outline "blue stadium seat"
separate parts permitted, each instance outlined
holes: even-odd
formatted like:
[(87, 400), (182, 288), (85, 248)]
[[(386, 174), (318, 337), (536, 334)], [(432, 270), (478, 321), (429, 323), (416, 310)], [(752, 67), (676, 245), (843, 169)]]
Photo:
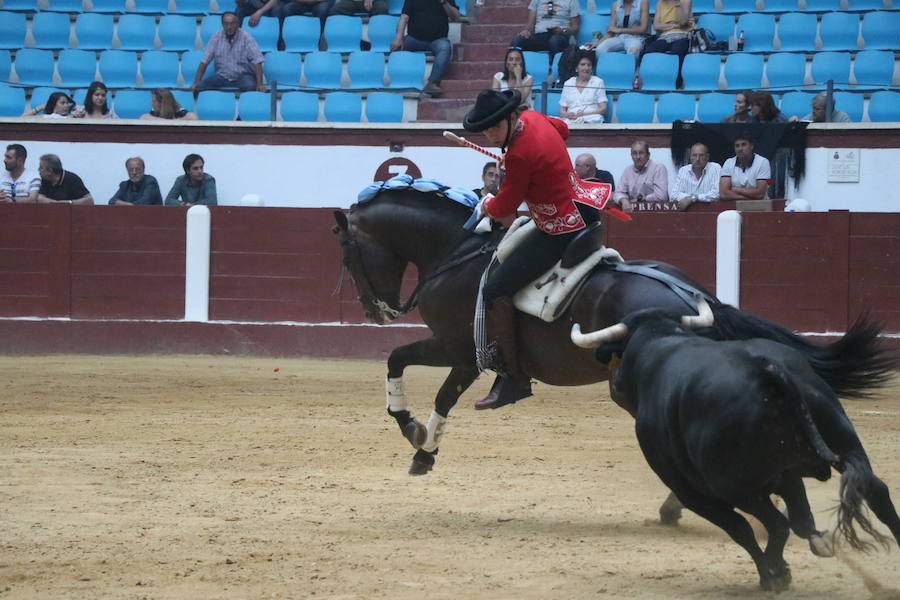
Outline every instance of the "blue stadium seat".
[(156, 35), (156, 21), (154, 17), (146, 15), (127, 14), (119, 17), (117, 28), (117, 35), (120, 43), (119, 50), (125, 50), (141, 51), (153, 49)]
[(544, 93), (536, 90), (534, 93), (534, 109), (545, 114), (556, 117), (559, 117), (560, 111), (561, 90), (555, 89), (549, 89), (546, 94), (546, 111), (543, 106), (544, 98)]
[(898, 1), (894, 11), (877, 11), (868, 13), (863, 16), (862, 29), (862, 36), (864, 40), (866, 49), (872, 50), (877, 49), (894, 50), (898, 49), (898, 38), (900, 38), (900, 11), (895, 10), (900, 5)]
[(847, 11), (862, 11), (883, 10), (885, 7), (883, 0), (847, 0)]
[(766, 74), (770, 88), (776, 88), (785, 91), (803, 86), (806, 67), (805, 54), (783, 52), (770, 54), (766, 66)]
[(263, 69), (266, 80), (268, 83), (277, 82), (278, 88), (296, 88), (300, 86), (300, 82), (302, 63), (300, 54), (292, 52), (285, 52), (277, 51), (266, 54), (266, 58), (263, 64)]
[(865, 50), (857, 53), (853, 62), (853, 71), (857, 89), (887, 88), (891, 85), (894, 67), (894, 53), (889, 51)]
[(411, 88), (419, 90), (423, 88), (426, 62), (424, 53), (403, 51), (396, 51), (389, 54), (387, 70), (390, 89), (400, 89)]
[(317, 51), (321, 33), (321, 29), (320, 20), (316, 17), (305, 15), (293, 15), (285, 18), (282, 30), (282, 36), (285, 43), (285, 50), (291, 52), (310, 52)]
[(819, 13), (824, 12), (839, 11), (841, 8), (841, 0), (806, 0), (806, 11)]
[(114, 25), (113, 16), (109, 14), (83, 13), (77, 16), (75, 31), (78, 42), (78, 48), (86, 50), (106, 50), (112, 48)]
[(100, 53), (99, 64), (99, 69), (103, 82), (110, 88), (132, 88), (137, 86), (137, 53), (121, 50), (107, 50)]
[(76, 105), (83, 105), (86, 97), (87, 88), (80, 88), (74, 90), (71, 96), (73, 100)]
[(59, 52), (57, 66), (60, 79), (60, 85), (69, 88), (87, 87), (96, 79), (97, 59), (94, 51), (89, 51), (74, 49), (66, 49)]
[(282, 95), (280, 103), (280, 111), (282, 120), (294, 122), (314, 122), (318, 120), (319, 116), (319, 99), (317, 94), (305, 92), (289, 92)]
[(721, 0), (722, 6), (721, 12), (726, 13), (748, 13), (756, 11), (756, 0)]
[(133, 12), (146, 15), (166, 14), (168, 11), (168, 0), (133, 0), (135, 8)]
[(832, 12), (822, 15), (819, 33), (822, 43), (821, 50), (855, 50), (859, 46), (857, 41), (859, 30), (859, 15), (845, 12)]
[(670, 123), (677, 120), (686, 121), (693, 121), (695, 117), (696, 105), (695, 96), (671, 92), (662, 94), (659, 97), (657, 107), (657, 120), (661, 123)]
[(179, 61), (177, 54), (158, 50), (151, 50), (141, 54), (140, 69), (143, 82), (142, 88), (178, 88)]
[(580, 25), (576, 37), (578, 44), (583, 44), (592, 41), (594, 37), (594, 32), (598, 32), (602, 35), (605, 31), (609, 23), (609, 16), (586, 13), (580, 14)]
[(388, 14), (398, 16), (401, 14), (404, 2), (404, 0), (388, 0)]
[(83, 5), (82, 0), (49, 0), (47, 10), (50, 11), (64, 13), (81, 13), (83, 10)]
[(126, 11), (125, 0), (93, 0), (93, 7), (92, 12), (97, 13), (124, 14)]
[(690, 90), (717, 91), (721, 65), (721, 58), (718, 54), (698, 53), (691, 53), (686, 56), (682, 67), (683, 89)]
[(735, 35), (735, 19), (733, 15), (709, 13), (700, 16), (697, 22), (697, 27), (711, 31), (717, 40), (728, 41), (730, 37)]
[(369, 18), (367, 29), (367, 38), (371, 45), (371, 50), (381, 52), (390, 52), (390, 44), (395, 35), (399, 17), (391, 15), (374, 15)]
[(780, 108), (781, 112), (788, 118), (794, 117), (801, 118), (811, 112), (811, 101), (814, 94), (806, 92), (793, 91), (784, 94), (781, 99)]
[(861, 122), (863, 117), (864, 109), (864, 96), (861, 94), (843, 91), (836, 91), (834, 94), (836, 109), (847, 113), (853, 122)]
[(24, 47), (26, 33), (27, 29), (26, 22), (26, 14), (5, 11), (0, 11), (0, 48), (17, 50)]
[(764, 12), (779, 12), (784, 13), (796, 11), (798, 8), (798, 4), (797, 0), (764, 0)]
[(37, 0), (4, 0), (3, 5), (3, 11), (14, 11), (35, 12), (39, 10)]
[(727, 89), (735, 90), (746, 89), (755, 89), (761, 87), (761, 83), (764, 61), (763, 56), (758, 54), (735, 53), (728, 56), (725, 64), (724, 73), (727, 84)]
[(873, 122), (900, 122), (900, 92), (890, 91), (875, 91), (869, 100), (868, 109), (869, 120)]
[(599, 77), (603, 79), (607, 91), (625, 91), (631, 89), (634, 77), (635, 55), (628, 53), (608, 52), (602, 54), (598, 57), (596, 73)]
[(10, 80), (11, 66), (12, 64), (10, 50), (0, 50), (0, 81), (6, 82)]
[(200, 120), (215, 120), (226, 121), (235, 120), (236, 104), (234, 93), (215, 90), (204, 90), (198, 94), (196, 103), (197, 115)]
[(773, 50), (773, 44), (775, 28), (775, 23), (774, 16), (770, 14), (756, 13), (747, 13), (739, 16), (736, 28), (738, 32), (743, 31), (745, 37), (744, 52), (769, 52)]
[[(712, 13), (716, 11), (715, 0), (695, 0), (692, 4), (692, 11), (695, 16), (700, 15), (698, 14)], [(607, 15), (609, 12), (611, 7), (607, 2)]]
[(182, 15), (165, 15), (160, 18), (158, 30), (162, 50), (175, 51), (186, 51), (195, 49), (197, 32), (196, 21), (194, 17)]
[[(255, 27), (250, 27), (245, 18), (242, 28), (253, 36), (262, 52), (276, 51), (280, 28), (279, 18), (263, 16)], [(221, 17), (218, 29), (221, 30)]]
[[(180, 62), (180, 70), (185, 87), (189, 87), (193, 82), (199, 65), (205, 52), (201, 50), (195, 50), (183, 53)], [(214, 72), (214, 60), (207, 67), (207, 74)]]
[(330, 52), (311, 52), (305, 56), (303, 69), (306, 81), (306, 86), (311, 88), (330, 89), (338, 89), (341, 87), (342, 59), (340, 53)]
[[(522, 51), (523, 56), (527, 73), (532, 76), (536, 85), (539, 86), (541, 82), (546, 80), (550, 71), (550, 56), (547, 52)], [(502, 65), (497, 69), (502, 71)]]
[(211, 14), (201, 18), (200, 35), (203, 48), (206, 46), (210, 38), (217, 32), (222, 30), (221, 19), (221, 15), (215, 14)]
[(374, 92), (367, 95), (365, 106), (365, 111), (367, 122), (393, 122), (398, 123), (403, 121), (404, 105), (403, 97), (400, 93), (380, 92)]
[(356, 51), (349, 55), (347, 66), (350, 82), (349, 89), (379, 89), (384, 88), (385, 64), (384, 52)]
[(616, 102), (616, 117), (619, 123), (652, 123), (654, 110), (654, 96), (651, 94), (646, 94), (638, 92), (627, 92), (620, 95)]
[(68, 93), (68, 91), (56, 87), (48, 86), (40, 86), (32, 89), (31, 96), (29, 103), (32, 108), (36, 108), (46, 103), (50, 95), (56, 92), (63, 92)]
[(193, 94), (190, 90), (183, 90), (174, 89), (170, 90), (180, 107), (192, 112), (196, 112), (196, 101)]
[(53, 51), (29, 48), (22, 48), (15, 55), (15, 68), (20, 84), (28, 86), (50, 86), (54, 85), (53, 77), (54, 71)]
[(238, 115), (241, 121), (270, 121), (275, 120), (271, 114), (271, 96), (270, 92), (249, 91), (240, 93), (238, 101)]
[(176, 5), (175, 10), (171, 13), (191, 15), (205, 15), (209, 13), (210, 9), (210, 5), (209, 0), (176, 0)]
[(658, 90), (667, 91), (676, 89), (676, 79), (678, 68), (678, 58), (675, 54), (653, 53), (645, 54), (640, 66), (640, 73), (643, 84), (643, 89), (650, 90)]
[(32, 33), (35, 39), (35, 47), (41, 49), (59, 49), (69, 47), (70, 23), (69, 14), (50, 12), (41, 12), (34, 15), (32, 22)]
[(734, 95), (717, 92), (713, 92), (700, 95), (697, 106), (697, 120), (701, 122), (714, 123), (720, 122), (723, 117), (733, 113)]
[(362, 38), (362, 20), (360, 17), (343, 15), (331, 15), (326, 19), (323, 34), (329, 52), (345, 53), (354, 51), (360, 49), (360, 42)]
[(25, 111), (25, 93), (23, 88), (0, 85), (0, 117), (18, 117)]
[(217, 0), (216, 3), (218, 5), (218, 9), (216, 10), (216, 14), (220, 15), (225, 12), (234, 12), (236, 9), (236, 4), (235, 0)]
[(120, 90), (116, 92), (113, 105), (114, 110), (120, 118), (131, 119), (138, 119), (143, 114), (148, 113), (151, 109), (151, 92), (147, 90)]
[(814, 13), (787, 13), (780, 17), (778, 25), (778, 35), (781, 51), (812, 51), (815, 47), (815, 42), (817, 26), (817, 19)]
[(325, 93), (324, 108), (324, 113), (326, 121), (333, 122), (358, 122), (361, 120), (362, 108), (362, 97), (358, 94), (340, 91)]
[(849, 52), (819, 52), (814, 54), (811, 64), (811, 73), (814, 84), (819, 88), (823, 88), (828, 80), (833, 80), (835, 88), (845, 88), (849, 85), (851, 62), (851, 56)]

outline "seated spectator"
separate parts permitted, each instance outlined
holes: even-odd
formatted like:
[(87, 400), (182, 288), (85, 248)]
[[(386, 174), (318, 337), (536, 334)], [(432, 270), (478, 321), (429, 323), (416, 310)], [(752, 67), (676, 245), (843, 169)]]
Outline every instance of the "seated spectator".
[(473, 192), (477, 194), (480, 199), (489, 194), (495, 195), (498, 194), (501, 177), (497, 162), (491, 161), (484, 165), (482, 173), (482, 179), (483, 185), (481, 188), (473, 189)]
[(387, 0), (337, 0), (331, 8), (329, 12), (330, 15), (352, 15), (361, 13), (365, 13), (369, 15), (379, 15), (388, 13), (388, 7)]
[(576, 76), (569, 78), (564, 84), (560, 99), (560, 117), (570, 123), (603, 123), (608, 103), (603, 80), (594, 74), (596, 57), (595, 52), (588, 50), (580, 50), (577, 56), (576, 71)]
[(523, 104), (530, 105), (531, 94), (534, 81), (532, 76), (528, 74), (522, 50), (516, 47), (512, 47), (507, 50), (505, 58), (503, 71), (496, 73), (492, 81), (492, 88), (496, 90), (519, 89), (522, 95)]
[(138, 157), (128, 158), (125, 163), (128, 179), (120, 183), (119, 188), (115, 194), (109, 201), (108, 205), (162, 205), (162, 200), (157, 180), (153, 176), (145, 174), (145, 164), (142, 158)]
[(282, 15), (284, 18), (295, 15), (310, 15), (319, 19), (321, 28), (324, 29), (325, 23), (331, 8), (335, 0), (286, 0), (282, 6)]
[(768, 181), (771, 176), (770, 163), (766, 158), (754, 153), (753, 142), (747, 134), (739, 134), (734, 140), (735, 157), (727, 159), (722, 167), (719, 188), (719, 195), (720, 199), (737, 200), (760, 199), (767, 199)]
[(197, 120), (197, 115), (181, 107), (172, 94), (168, 89), (157, 88), (152, 91), (151, 100), (151, 112), (141, 115), (140, 119), (186, 120)]
[(752, 92), (749, 99), (750, 109), (751, 115), (747, 122), (756, 123), (784, 123), (789, 122), (787, 118), (776, 106), (773, 98), (770, 93), (762, 91)]
[(631, 157), (634, 165), (626, 167), (621, 176), (616, 191), (613, 196), (614, 201), (618, 202), (625, 212), (631, 212), (635, 204), (641, 202), (668, 202), (668, 176), (665, 166), (650, 160), (650, 152), (648, 142), (639, 139), (631, 145)]
[[(263, 79), (263, 66), (264, 58), (255, 39), (241, 28), (239, 19), (235, 13), (230, 11), (222, 14), (221, 20), (223, 29), (217, 32), (210, 38), (196, 72), (194, 80), (190, 87), (191, 91), (200, 91), (208, 89), (237, 88), (241, 91), (266, 91)], [(203, 78), (209, 63), (215, 60), (216, 74)]]
[(696, 143), (690, 149), (690, 163), (680, 168), (677, 175), (675, 185), (670, 198), (678, 203), (679, 210), (687, 210), (694, 202), (703, 202), (708, 203), (719, 199), (719, 191), (721, 168), (716, 162), (709, 162), (709, 150), (703, 143)]
[(190, 154), (183, 160), (183, 169), (185, 174), (177, 177), (165, 200), (165, 205), (170, 206), (178, 205), (185, 206), (191, 206), (198, 204), (213, 206), (217, 205), (217, 196), (215, 179), (210, 175), (204, 172), (204, 160), (199, 154)]
[(25, 203), (33, 203), (37, 202), (41, 181), (39, 174), (24, 168), (27, 155), (25, 147), (20, 144), (9, 144), (4, 155), (5, 171), (0, 179), (0, 202)]
[(587, 43), (584, 47), (595, 51), (597, 55), (605, 52), (622, 51), (637, 55), (641, 52), (648, 32), (649, 22), (649, 0), (616, 0), (611, 4), (610, 22), (603, 36), (598, 40)]
[(63, 170), (61, 161), (57, 155), (51, 154), (45, 154), (40, 157), (38, 170), (41, 180), (41, 184), (37, 199), (37, 203), (67, 203), (71, 205), (94, 205), (93, 198), (78, 175), (72, 172)]
[(250, 27), (256, 27), (263, 16), (268, 16), (278, 18), (283, 22), (283, 6), (280, 0), (235, 0), (235, 13), (239, 23), (243, 23), (244, 19), (247, 18), (247, 22)]
[(105, 84), (96, 80), (90, 84), (85, 96), (85, 104), (82, 106), (77, 106), (71, 116), (74, 118), (92, 118), (103, 119), (118, 118), (108, 105), (108, 90)]
[(681, 67), (685, 57), (689, 51), (691, 34), (694, 28), (694, 22), (692, 12), (692, 0), (658, 0), (653, 21), (653, 29), (658, 35), (657, 39), (651, 42), (646, 48), (645, 53), (664, 53), (677, 55), (679, 63), (676, 85), (679, 89), (682, 85)]
[(749, 108), (749, 103), (750, 91), (742, 91), (735, 95), (734, 113), (726, 116), (721, 119), (720, 123), (744, 123), (748, 121), (750, 117)]
[[(824, 91), (815, 95), (811, 100), (811, 112), (802, 117), (802, 121), (822, 123), (820, 122), (826, 122), (826, 106), (828, 103), (828, 93)], [(832, 95), (831, 100), (831, 119), (827, 122), (838, 123), (847, 123), (851, 122), (850, 116), (845, 112), (836, 109), (834, 103), (834, 98)], [(796, 117), (791, 117), (790, 121), (794, 122), (798, 120)]]
[(598, 169), (596, 165), (596, 159), (591, 153), (582, 153), (575, 158), (574, 169), (580, 179), (588, 181), (596, 181), (611, 184), (613, 193), (615, 190), (615, 182), (613, 176), (609, 171)]
[(74, 102), (65, 92), (53, 92), (49, 97), (46, 103), (35, 108), (24, 112), (21, 117), (35, 116), (40, 115), (44, 118), (67, 118), (72, 116), (72, 112), (74, 108)]
[(529, 51), (548, 51), (553, 55), (566, 49), (570, 42), (570, 37), (577, 34), (580, 24), (580, 6), (578, 0), (561, 0), (557, 1), (531, 0), (528, 6), (528, 20), (525, 28), (512, 41), (510, 45)]
[(432, 69), (423, 92), (437, 98), (443, 93), (440, 84), (452, 58), (452, 45), (448, 38), (450, 20), (457, 21), (461, 16), (454, 0), (405, 0), (402, 12), (398, 24), (395, 38), (391, 44), (391, 51), (402, 49), (407, 51), (420, 52), (431, 51), (434, 56)]

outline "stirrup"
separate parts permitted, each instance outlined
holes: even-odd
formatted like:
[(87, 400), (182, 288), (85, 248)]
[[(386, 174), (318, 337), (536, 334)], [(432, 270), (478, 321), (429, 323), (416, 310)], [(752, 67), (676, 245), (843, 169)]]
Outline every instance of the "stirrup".
[(509, 376), (498, 376), (493, 383), (490, 393), (483, 399), (475, 403), (474, 407), (476, 410), (495, 409), (499, 408), (508, 404), (512, 404), (522, 399), (532, 396), (531, 383), (530, 379), (521, 379)]

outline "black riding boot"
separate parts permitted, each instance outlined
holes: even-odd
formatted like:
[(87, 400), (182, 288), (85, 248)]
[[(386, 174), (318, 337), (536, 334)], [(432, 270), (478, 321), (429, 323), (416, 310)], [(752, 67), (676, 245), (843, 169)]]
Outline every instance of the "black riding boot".
[(503, 297), (494, 301), (492, 306), (486, 313), (486, 324), (488, 333), (497, 347), (495, 365), (498, 375), (487, 397), (475, 403), (475, 409), (480, 410), (497, 408), (532, 395), (530, 378), (521, 371), (518, 365), (515, 323), (515, 308), (510, 298)]

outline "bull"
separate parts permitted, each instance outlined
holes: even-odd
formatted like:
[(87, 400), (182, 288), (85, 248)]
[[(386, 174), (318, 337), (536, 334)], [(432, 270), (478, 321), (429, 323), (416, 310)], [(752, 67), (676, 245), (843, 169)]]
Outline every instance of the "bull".
[[(900, 544), (900, 521), (886, 485), (875, 475), (858, 435), (831, 388), (817, 375), (799, 352), (771, 340), (713, 341), (694, 332), (692, 328), (712, 325), (712, 313), (702, 301), (700, 316), (681, 317), (655, 308), (632, 313), (620, 323), (590, 334), (582, 334), (576, 324), (571, 335), (578, 345), (597, 347), (597, 359), (608, 363), (615, 354), (622, 360), (611, 385), (618, 400), (636, 417), (636, 432), (640, 447), (651, 468), (686, 507), (718, 526), (750, 554), (756, 566), (761, 588), (780, 592), (790, 587), (791, 573), (782, 553), (790, 532), (808, 540), (814, 554), (830, 557), (830, 549), (815, 527), (802, 477), (829, 480), (832, 468), (841, 473), (836, 537), (843, 537), (854, 549), (869, 550), (875, 545), (859, 537), (856, 525), (886, 548), (891, 539), (875, 529), (863, 507), (863, 500)], [(768, 532), (768, 542), (762, 551), (748, 522), (735, 508), (756, 517)], [(770, 494), (781, 496), (787, 508), (787, 517), (773, 505)], [(853, 327), (874, 326), (863, 319)]]

